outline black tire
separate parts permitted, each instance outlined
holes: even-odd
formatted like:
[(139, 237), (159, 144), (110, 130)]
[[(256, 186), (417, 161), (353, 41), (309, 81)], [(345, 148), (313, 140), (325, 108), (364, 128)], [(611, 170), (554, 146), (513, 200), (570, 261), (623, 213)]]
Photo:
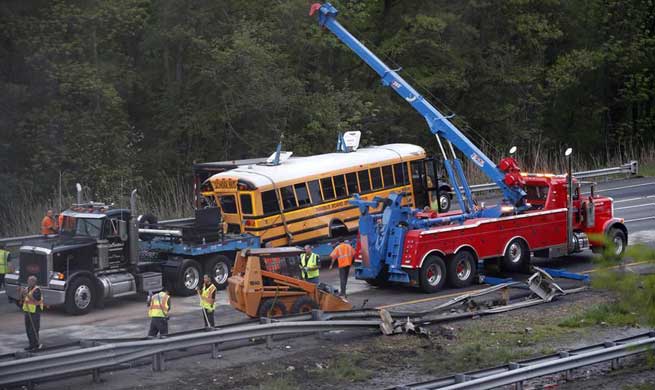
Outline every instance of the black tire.
[(611, 255), (617, 258), (621, 258), (625, 252), (627, 245), (627, 239), (625, 233), (621, 229), (615, 228), (611, 228), (608, 233), (608, 239), (613, 245), (613, 250)]
[(446, 267), (443, 260), (440, 256), (432, 255), (425, 259), (419, 273), (420, 288), (423, 292), (430, 293), (436, 292), (442, 288), (446, 281)]
[(502, 258), (502, 266), (503, 270), (511, 272), (528, 272), (530, 267), (530, 252), (528, 246), (522, 239), (516, 238), (508, 243), (504, 254)]
[(218, 290), (222, 290), (226, 288), (228, 284), (228, 279), (231, 275), (232, 262), (230, 261), (228, 257), (221, 255), (217, 255), (213, 257), (206, 260), (204, 266), (204, 273), (209, 275), (217, 289)]
[(78, 277), (71, 282), (66, 291), (65, 304), (66, 312), (72, 315), (83, 315), (89, 313), (93, 308), (96, 298), (96, 292), (94, 283), (87, 277)]
[(279, 301), (272, 298), (269, 298), (261, 302), (258, 312), (260, 317), (276, 317), (283, 316), (287, 314), (287, 310), (284, 304)]
[(390, 286), (391, 282), (388, 281), (388, 271), (386, 268), (386, 264), (376, 277), (375, 279), (366, 279), (365, 282), (372, 286), (380, 288), (385, 288)]
[(196, 294), (196, 289), (201, 285), (202, 275), (202, 268), (199, 263), (194, 260), (184, 259), (178, 273), (175, 285), (175, 294), (183, 296), (188, 296)]
[(451, 197), (449, 193), (442, 190), (441, 189), (438, 193), (439, 210), (437, 210), (441, 213), (444, 213), (449, 211), (451, 207)]
[(447, 279), (449, 285), (456, 288), (460, 288), (469, 286), (473, 283), (476, 273), (476, 269), (477, 267), (475, 255), (470, 251), (466, 250), (462, 250), (451, 257), (447, 267)]
[(312, 299), (308, 296), (300, 296), (293, 304), (291, 308), (291, 314), (311, 313), (311, 311), (319, 307), (317, 303)]

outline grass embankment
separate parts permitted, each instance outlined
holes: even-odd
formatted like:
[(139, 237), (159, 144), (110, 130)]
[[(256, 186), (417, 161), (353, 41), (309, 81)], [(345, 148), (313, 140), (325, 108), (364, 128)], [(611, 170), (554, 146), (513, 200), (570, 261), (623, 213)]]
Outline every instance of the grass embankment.
[[(612, 330), (610, 322), (622, 325), (630, 321), (579, 321), (586, 316), (586, 308), (604, 303), (607, 298), (596, 294), (586, 294), (581, 301), (568, 299), (541, 307), (502, 314), (435, 328), (429, 338), (406, 335), (386, 337), (371, 337), (355, 342), (333, 346), (331, 341), (322, 346), (319, 351), (295, 355), (280, 361), (266, 363), (265, 370), (249, 370), (246, 378), (241, 378), (240, 383), (232, 383), (230, 388), (275, 389), (281, 390), (303, 388), (370, 388), (388, 385), (395, 382), (409, 382), (497, 365), (554, 352), (561, 348), (566, 348), (586, 343), (585, 339)], [(588, 327), (596, 326), (598, 331), (590, 332)], [(592, 338), (588, 343), (600, 341)]]

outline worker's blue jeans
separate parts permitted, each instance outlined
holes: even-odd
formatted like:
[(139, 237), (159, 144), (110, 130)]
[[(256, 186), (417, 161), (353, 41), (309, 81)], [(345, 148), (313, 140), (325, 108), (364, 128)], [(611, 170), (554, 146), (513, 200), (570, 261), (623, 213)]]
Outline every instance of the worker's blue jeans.
[(304, 280), (306, 281), (314, 284), (318, 284), (319, 282), (319, 277), (316, 277), (312, 278), (308, 278)]

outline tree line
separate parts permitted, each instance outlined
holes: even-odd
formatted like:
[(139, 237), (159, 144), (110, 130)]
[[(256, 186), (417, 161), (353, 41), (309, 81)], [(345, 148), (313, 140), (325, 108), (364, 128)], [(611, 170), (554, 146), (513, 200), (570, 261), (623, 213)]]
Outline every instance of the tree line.
[[(59, 183), (82, 182), (94, 192), (108, 198), (133, 185), (157, 186), (172, 177), (189, 176), (191, 163), (270, 155), (279, 140), (297, 155), (333, 151), (338, 131), (361, 130), (364, 143), (412, 142), (436, 152), (436, 145), (422, 118), (394, 93), (381, 87), (377, 74), (307, 14), (310, 0), (283, 0), (268, 2), (239, 0), (7, 0), (0, 3), (0, 181), (0, 215), (26, 199), (52, 198)], [(655, 0), (334, 0), (340, 21), (392, 67), (402, 67), (401, 74), (452, 119), (484, 152), (497, 153), (517, 144), (527, 165), (533, 165), (568, 146), (576, 148), (578, 158), (600, 164), (637, 155), (655, 142)]]

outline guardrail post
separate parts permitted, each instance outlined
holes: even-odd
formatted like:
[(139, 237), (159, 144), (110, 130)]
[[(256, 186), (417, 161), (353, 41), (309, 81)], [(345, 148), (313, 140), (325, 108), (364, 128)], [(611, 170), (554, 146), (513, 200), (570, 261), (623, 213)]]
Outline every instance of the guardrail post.
[(456, 374), (455, 377), (455, 383), (460, 383), (464, 382), (468, 380), (468, 376), (465, 374)]
[[(267, 337), (266, 335), (266, 348), (268, 349), (272, 349), (273, 347), (273, 340), (272, 335), (268, 335)], [(270, 324), (272, 323), (272, 319), (268, 317), (267, 317), (263, 319), (263, 322), (266, 324)]]
[[(570, 369), (565, 371), (565, 380), (567, 381), (571, 381), (572, 379), (572, 370)], [(570, 356), (569, 352), (565, 351), (560, 351), (558, 355), (559, 355), (559, 358), (566, 358)]]
[(222, 355), (220, 353), (220, 348), (219, 350), (220, 344), (221, 343), (213, 343), (212, 346), (212, 359), (218, 359), (222, 358)]
[[(515, 362), (510, 362), (508, 365), (509, 370), (513, 370), (517, 369), (521, 367), (521, 365)], [(521, 381), (515, 383), (515, 389), (518, 390), (523, 390), (523, 382)]]
[[(322, 321), (324, 316), (324, 312), (322, 310), (314, 309), (312, 311), (312, 321)], [(326, 333), (322, 331), (318, 331), (316, 335), (320, 339), (324, 339), (326, 334)]]
[(100, 369), (98, 368), (92, 370), (92, 379), (93, 383), (99, 383), (101, 382), (100, 375)]
[(162, 352), (158, 352), (153, 355), (153, 371), (157, 372), (165, 370), (165, 364), (164, 353)]

